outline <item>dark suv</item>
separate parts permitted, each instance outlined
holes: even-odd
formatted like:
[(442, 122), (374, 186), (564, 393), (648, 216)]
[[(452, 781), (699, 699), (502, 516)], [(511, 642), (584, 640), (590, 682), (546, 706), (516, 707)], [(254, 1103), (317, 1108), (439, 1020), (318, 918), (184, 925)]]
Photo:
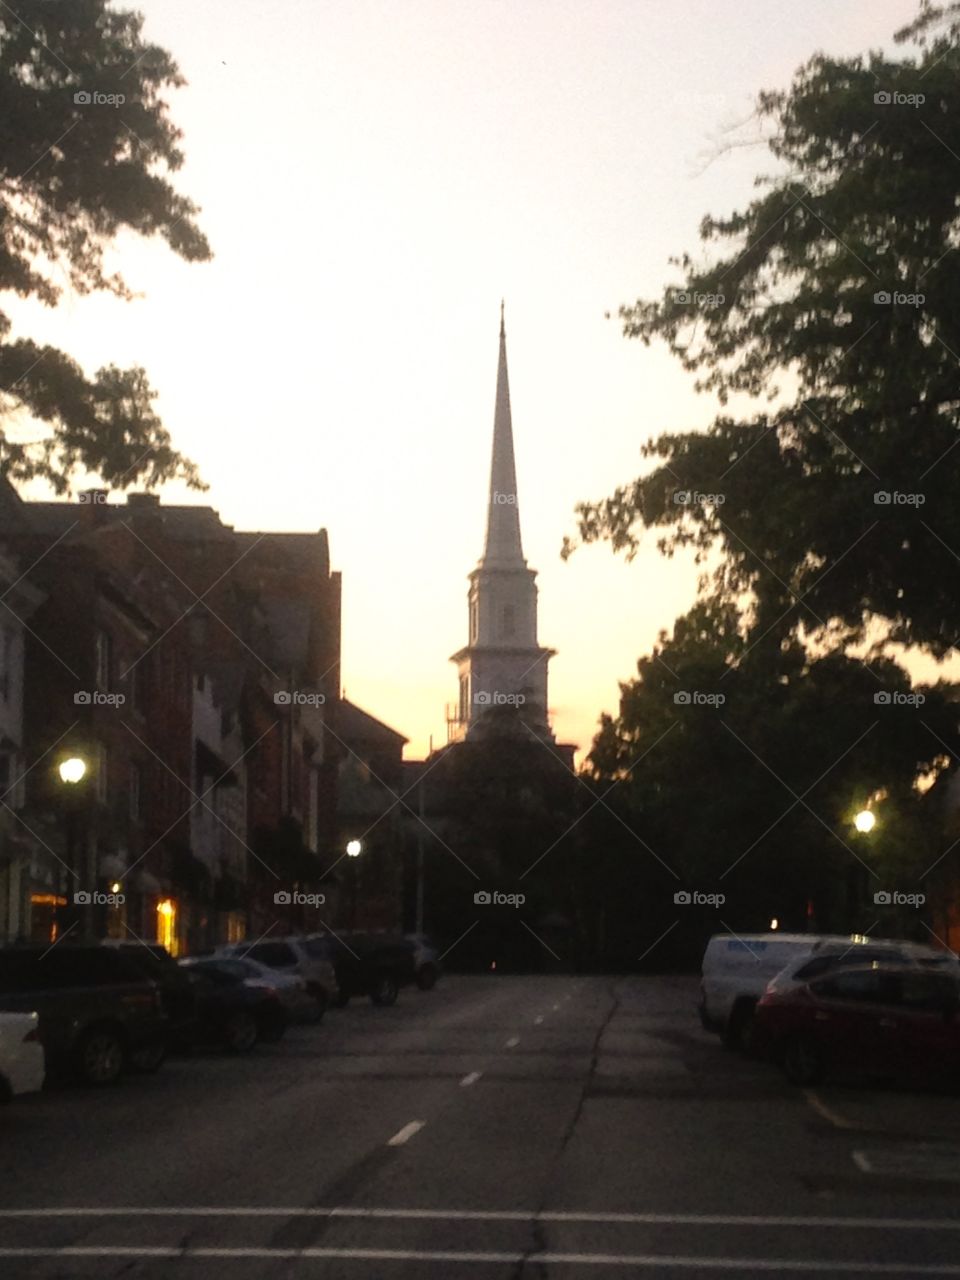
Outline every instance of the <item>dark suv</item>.
[(308, 935), (304, 943), (328, 957), (335, 968), (339, 992), (336, 1003), (343, 1008), (353, 996), (367, 995), (377, 1005), (392, 1005), (396, 1001), (400, 988), (415, 983), (417, 951), (415, 944), (401, 935), (385, 933), (342, 932), (335, 935)]
[(165, 1055), (167, 1022), (157, 984), (145, 976), (143, 968), (118, 949), (62, 942), (56, 945), (26, 945), (0, 948), (0, 1010), (38, 1012), (39, 1034), (45, 1053), (48, 1073), (75, 1074), (88, 1084), (100, 1086), (114, 1083), (125, 1066), (146, 1072), (158, 1069)]

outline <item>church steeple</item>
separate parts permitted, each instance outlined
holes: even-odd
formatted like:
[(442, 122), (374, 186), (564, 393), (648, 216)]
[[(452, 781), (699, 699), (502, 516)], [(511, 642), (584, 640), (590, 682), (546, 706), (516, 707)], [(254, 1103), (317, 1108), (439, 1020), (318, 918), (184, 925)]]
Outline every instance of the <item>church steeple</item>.
[(483, 557), (480, 562), (483, 567), (523, 567), (525, 563), (522, 550), (507, 363), (503, 301), (501, 304), (500, 343), (495, 405), (494, 429), (486, 535)]
[(460, 696), (455, 715), (447, 715), (450, 737), (474, 736), (490, 712), (513, 708), (525, 726), (541, 739), (553, 741), (547, 714), (547, 664), (554, 651), (540, 645), (537, 636), (537, 600), (536, 573), (524, 561), (521, 540), (502, 302), (489, 500), (483, 556), (469, 577), (469, 643), (451, 657), (459, 671)]

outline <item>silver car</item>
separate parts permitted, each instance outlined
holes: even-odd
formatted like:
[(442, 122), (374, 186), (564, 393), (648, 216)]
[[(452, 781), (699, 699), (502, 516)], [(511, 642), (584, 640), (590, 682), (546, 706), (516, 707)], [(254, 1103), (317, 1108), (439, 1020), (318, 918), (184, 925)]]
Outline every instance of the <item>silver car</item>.
[(318, 1010), (320, 1018), (330, 1004), (337, 1000), (338, 987), (334, 966), (319, 948), (311, 947), (310, 940), (300, 936), (290, 936), (285, 938), (265, 939), (228, 945), (220, 948), (218, 954), (233, 958), (252, 961), (276, 974), (300, 978)]

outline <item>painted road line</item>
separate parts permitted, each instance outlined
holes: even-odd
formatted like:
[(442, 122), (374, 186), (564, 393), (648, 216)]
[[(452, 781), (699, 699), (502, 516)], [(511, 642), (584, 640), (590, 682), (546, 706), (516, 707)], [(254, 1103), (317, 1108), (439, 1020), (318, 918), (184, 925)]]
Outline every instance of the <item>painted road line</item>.
[(13, 1219), (143, 1217), (163, 1218), (208, 1217), (353, 1218), (383, 1220), (407, 1220), (580, 1223), (637, 1225), (745, 1227), (799, 1229), (822, 1228), (826, 1229), (909, 1230), (960, 1232), (960, 1216), (949, 1218), (912, 1218), (877, 1216), (852, 1217), (606, 1212), (442, 1209), (414, 1209), (349, 1206), (247, 1206), (153, 1206), (0, 1208), (0, 1221)]
[(514, 1036), (509, 1038), (506, 1042), (505, 1047), (512, 1048), (519, 1044), (519, 1036)]
[(804, 1088), (803, 1094), (809, 1106), (834, 1127), (841, 1130), (855, 1130), (860, 1127), (856, 1123), (849, 1121), (839, 1113), (826, 1105), (816, 1092)]
[(474, 1070), (464, 1077), (460, 1082), (461, 1087), (467, 1087), (472, 1085), (481, 1078), (482, 1073)]
[(325, 1259), (463, 1263), (561, 1265), (651, 1268), (662, 1273), (665, 1269), (688, 1270), (720, 1270), (741, 1273), (751, 1272), (880, 1275), (941, 1276), (960, 1277), (960, 1264), (873, 1263), (847, 1260), (802, 1260), (795, 1257), (763, 1258), (700, 1255), (571, 1253), (545, 1252), (541, 1253), (395, 1249), (178, 1246), (81, 1246), (0, 1248), (0, 1258), (83, 1258), (88, 1259), (127, 1258), (304, 1260)]
[(410, 1122), (402, 1128), (388, 1141), (387, 1145), (394, 1146), (400, 1146), (405, 1144), (417, 1133), (425, 1126), (425, 1122), (416, 1120)]
[(544, 1020), (543, 1016), (537, 1016), (534, 1020), (536, 1025), (542, 1024)]

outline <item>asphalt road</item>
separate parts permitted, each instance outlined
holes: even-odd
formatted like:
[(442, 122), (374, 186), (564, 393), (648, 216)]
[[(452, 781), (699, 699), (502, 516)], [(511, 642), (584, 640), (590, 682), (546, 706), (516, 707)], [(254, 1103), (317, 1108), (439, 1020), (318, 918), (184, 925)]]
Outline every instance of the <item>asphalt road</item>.
[(775, 1069), (729, 1055), (696, 1023), (694, 981), (669, 978), (488, 977), (446, 979), (433, 993), (405, 992), (392, 1010), (358, 1002), (239, 1060), (209, 1053), (170, 1061), (156, 1077), (130, 1079), (111, 1092), (59, 1089), (0, 1110), (0, 1277), (97, 1277), (131, 1280), (396, 1280), (576, 1280), (608, 1275), (752, 1280), (772, 1276), (960, 1276), (960, 1097), (834, 1087), (804, 1093), (788, 1087)]

